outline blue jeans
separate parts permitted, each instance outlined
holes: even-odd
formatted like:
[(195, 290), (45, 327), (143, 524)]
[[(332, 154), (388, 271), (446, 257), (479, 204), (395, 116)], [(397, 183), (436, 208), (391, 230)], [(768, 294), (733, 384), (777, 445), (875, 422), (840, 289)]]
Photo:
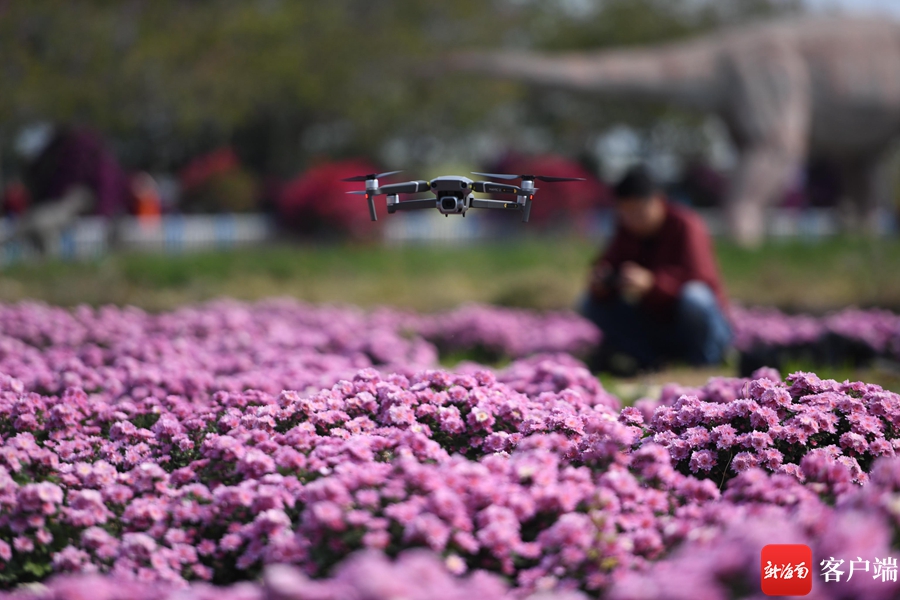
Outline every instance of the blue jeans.
[(655, 367), (666, 360), (685, 361), (693, 365), (705, 365), (721, 363), (732, 338), (731, 328), (718, 303), (715, 295), (707, 284), (699, 281), (690, 281), (683, 286), (678, 297), (673, 320), (666, 322), (661, 322), (649, 315), (638, 305), (629, 304), (618, 298), (598, 302), (588, 295), (581, 303), (580, 312), (598, 326), (603, 332), (603, 351), (608, 352), (621, 352), (632, 356), (641, 367)]

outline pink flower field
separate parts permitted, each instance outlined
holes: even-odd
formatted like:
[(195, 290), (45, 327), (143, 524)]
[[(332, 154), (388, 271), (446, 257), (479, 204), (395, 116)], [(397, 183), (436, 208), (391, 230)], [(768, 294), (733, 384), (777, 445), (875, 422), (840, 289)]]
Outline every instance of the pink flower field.
[[(35, 303), (0, 305), (0, 589), (0, 597), (23, 599), (234, 599), (325, 600), (577, 598), (640, 599), (760, 599), (760, 548), (771, 543), (807, 544), (813, 549), (813, 597), (885, 599), (900, 597), (900, 584), (862, 572), (837, 582), (822, 579), (819, 561), (830, 557), (873, 562), (900, 558), (900, 395), (868, 383), (824, 380), (811, 373), (782, 374), (763, 368), (749, 378), (714, 378), (698, 389), (666, 385), (660, 397), (623, 408), (580, 361), (603, 337), (593, 326), (572, 313), (545, 313), (470, 305), (442, 315), (421, 315), (385, 308), (373, 311), (273, 300), (252, 304), (222, 301), (160, 314), (118, 307), (62, 309)], [(849, 313), (822, 321), (832, 332), (844, 327), (892, 352), (891, 320), (881, 313), (869, 330), (857, 324), (871, 318)], [(501, 369), (464, 361), (451, 370), (439, 367), (438, 353), (477, 348), (513, 360)]]

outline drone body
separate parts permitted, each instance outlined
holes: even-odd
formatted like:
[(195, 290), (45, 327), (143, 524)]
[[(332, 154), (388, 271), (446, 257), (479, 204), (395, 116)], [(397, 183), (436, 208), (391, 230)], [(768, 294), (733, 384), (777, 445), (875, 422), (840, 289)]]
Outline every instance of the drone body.
[[(349, 178), (343, 181), (366, 181), (366, 190), (347, 193), (367, 196), (371, 220), (377, 220), (374, 202), (374, 196), (387, 195), (387, 213), (392, 214), (399, 210), (412, 210), (434, 208), (446, 216), (457, 214), (464, 216), (469, 208), (484, 208), (523, 211), (523, 222), (528, 222), (532, 201), (537, 190), (534, 186), (535, 179), (552, 182), (582, 180), (578, 178), (571, 178), (525, 175), (507, 175), (480, 173), (474, 174), (504, 179), (521, 179), (521, 186), (485, 181), (477, 181), (461, 176), (440, 176), (429, 181), (421, 180), (390, 184), (379, 188), (378, 178), (400, 173), (396, 171), (386, 173), (365, 175)], [(512, 202), (475, 197), (474, 193), (507, 193), (516, 195), (516, 201)], [(402, 194), (414, 194), (422, 192), (432, 192), (435, 197), (401, 201), (398, 197)]]

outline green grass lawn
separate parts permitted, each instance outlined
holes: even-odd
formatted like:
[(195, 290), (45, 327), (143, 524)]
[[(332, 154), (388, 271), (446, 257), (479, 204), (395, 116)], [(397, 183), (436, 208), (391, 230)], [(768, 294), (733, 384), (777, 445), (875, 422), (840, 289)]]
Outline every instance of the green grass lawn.
[[(426, 311), (445, 309), (469, 301), (545, 309), (571, 307), (583, 291), (588, 267), (600, 245), (583, 238), (525, 238), (494, 244), (405, 246), (359, 245), (282, 245), (193, 254), (117, 254), (86, 262), (51, 261), (13, 266), (0, 271), (0, 302), (34, 298), (60, 305), (116, 303), (137, 305), (154, 311), (223, 296), (249, 300), (284, 294), (317, 303), (350, 303), (362, 306), (388, 304)], [(772, 242), (755, 252), (718, 242), (719, 262), (729, 294), (740, 302), (819, 312), (853, 304), (900, 308), (900, 240), (831, 239), (818, 242)]]

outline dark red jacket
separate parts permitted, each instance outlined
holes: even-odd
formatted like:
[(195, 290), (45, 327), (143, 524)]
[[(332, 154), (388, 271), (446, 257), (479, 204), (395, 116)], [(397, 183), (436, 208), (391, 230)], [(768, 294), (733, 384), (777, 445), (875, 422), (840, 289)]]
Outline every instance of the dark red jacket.
[(650, 238), (640, 238), (619, 227), (605, 252), (597, 259), (596, 263), (604, 263), (617, 270), (624, 262), (631, 261), (652, 271), (654, 275), (654, 285), (641, 301), (642, 307), (661, 320), (669, 319), (682, 286), (689, 281), (696, 280), (708, 284), (715, 294), (723, 311), (727, 312), (727, 299), (719, 275), (710, 237), (703, 221), (696, 213), (685, 207), (666, 201), (666, 216), (660, 231)]

